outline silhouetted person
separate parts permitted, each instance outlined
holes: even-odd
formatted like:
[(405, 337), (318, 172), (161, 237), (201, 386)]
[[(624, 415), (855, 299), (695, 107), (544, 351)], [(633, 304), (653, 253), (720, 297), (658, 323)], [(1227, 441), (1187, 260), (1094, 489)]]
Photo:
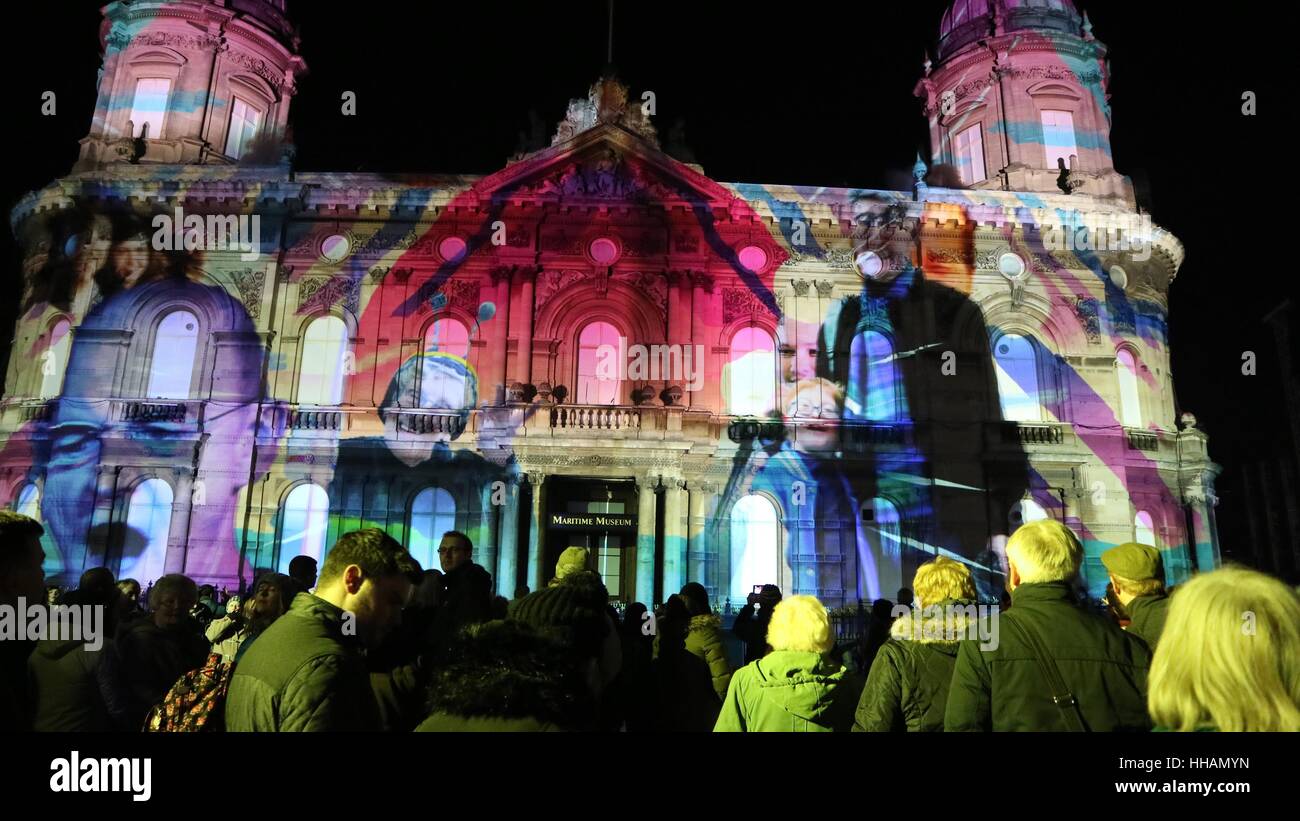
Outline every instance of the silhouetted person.
[[(40, 606), (44, 601), (45, 592), (42, 566), (45, 556), (40, 540), (45, 530), (35, 519), (7, 510), (0, 510), (0, 605), (11, 608)], [(25, 731), (31, 728), (31, 713), (25, 685), (28, 658), (35, 646), (35, 641), (0, 640), (0, 733)]]
[(751, 592), (747, 598), (747, 603), (736, 616), (732, 629), (736, 636), (745, 643), (745, 655), (744, 659), (746, 664), (761, 658), (767, 651), (766, 633), (773, 609), (781, 601), (782, 595), (779, 587), (771, 584), (762, 585), (761, 592)]
[(310, 591), (316, 587), (318, 575), (318, 564), (315, 558), (301, 554), (290, 561), (288, 575), (297, 582), (302, 591)]

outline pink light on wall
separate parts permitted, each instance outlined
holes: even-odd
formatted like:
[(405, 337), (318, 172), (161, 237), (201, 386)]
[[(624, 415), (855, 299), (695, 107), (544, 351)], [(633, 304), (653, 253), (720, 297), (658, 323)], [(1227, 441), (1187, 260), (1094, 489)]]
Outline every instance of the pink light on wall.
[(598, 263), (605, 265), (611, 264), (618, 258), (619, 252), (617, 244), (611, 239), (602, 237), (593, 241), (589, 247), (591, 257)]
[(739, 253), (739, 260), (741, 265), (747, 270), (751, 272), (760, 272), (766, 267), (768, 260), (767, 252), (763, 248), (754, 245), (750, 245), (743, 248)]
[(457, 236), (450, 236), (442, 239), (438, 246), (438, 252), (443, 259), (450, 261), (456, 261), (462, 258), (466, 252), (467, 246), (465, 240)]

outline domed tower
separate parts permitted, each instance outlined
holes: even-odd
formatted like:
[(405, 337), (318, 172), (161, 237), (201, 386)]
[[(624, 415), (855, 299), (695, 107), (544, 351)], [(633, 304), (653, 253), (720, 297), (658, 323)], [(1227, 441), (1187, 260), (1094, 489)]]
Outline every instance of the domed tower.
[(1135, 205), (1132, 182), (1114, 170), (1110, 144), (1111, 111), (1108, 101), (1108, 69), (1105, 46), (1093, 37), (1087, 15), (1080, 15), (1071, 0), (955, 0), (942, 17), (936, 63), (926, 59), (924, 73), (914, 92), (923, 99), (930, 126), (932, 165), (951, 167), (947, 178), (938, 182), (955, 187), (1049, 193), (1083, 193)]
[(149, 164), (275, 164), (284, 157), (289, 103), (306, 64), (298, 54), (299, 39), (285, 15), (285, 0), (121, 0), (105, 5), (101, 36), (103, 57), (96, 108), (89, 135), (82, 141), (76, 172), (118, 163)]

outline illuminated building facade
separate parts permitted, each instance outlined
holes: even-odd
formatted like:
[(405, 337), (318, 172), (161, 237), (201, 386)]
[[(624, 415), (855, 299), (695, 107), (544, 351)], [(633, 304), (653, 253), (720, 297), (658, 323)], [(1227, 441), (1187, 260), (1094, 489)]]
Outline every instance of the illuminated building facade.
[(1139, 214), (1129, 180), (1111, 167), (1105, 50), (1068, 0), (957, 0), (944, 17), (937, 56), (915, 87), (933, 135), (930, 163), (918, 159), (915, 189), (901, 192), (716, 181), (661, 149), (651, 113), (613, 76), (570, 105), (549, 146), (513, 158), (485, 177), (309, 172), (293, 169), (287, 111), (305, 67), (282, 0), (136, 0), (106, 6), (98, 106), (73, 173), (24, 198), (10, 218), (25, 251), (25, 290), (0, 418), (0, 500), (45, 522), (50, 575), (69, 580), (99, 563), (146, 582), (168, 571), (231, 587), (302, 552), (321, 557), (342, 531), (382, 526), (430, 567), (443, 530), (465, 530), (503, 595), (544, 584), (565, 546), (592, 546), (612, 596), (656, 603), (691, 580), (734, 602), (768, 581), (836, 606), (893, 595), (923, 560), (941, 553), (971, 564), (988, 598), (1000, 585), (1002, 542), (1024, 520), (1051, 515), (1069, 524), (1085, 542), (1085, 578), (1095, 594), (1106, 584), (1098, 554), (1131, 539), (1160, 546), (1172, 582), (1217, 563), (1212, 461), (1192, 418), (1176, 425), (1167, 336), (1167, 293), (1184, 255), (1180, 242)]

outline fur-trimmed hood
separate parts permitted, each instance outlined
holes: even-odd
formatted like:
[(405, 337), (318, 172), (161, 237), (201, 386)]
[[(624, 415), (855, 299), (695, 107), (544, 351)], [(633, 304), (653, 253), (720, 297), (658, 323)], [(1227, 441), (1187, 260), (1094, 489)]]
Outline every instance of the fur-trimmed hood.
[(543, 723), (568, 728), (577, 728), (585, 724), (589, 716), (589, 695), (579, 661), (570, 648), (528, 625), (511, 621), (495, 621), (476, 626), (459, 635), (447, 657), (456, 661), (435, 670), (430, 684), (428, 706), (430, 712), (469, 718), (535, 719)]
[(896, 619), (890, 628), (890, 637), (899, 641), (909, 641), (933, 646), (937, 649), (955, 652), (958, 641), (978, 635), (977, 620), (967, 609), (975, 607), (974, 602), (951, 600), (935, 604), (933, 611), (929, 605), (915, 609), (909, 615)]
[(721, 617), (715, 614), (703, 614), (691, 617), (687, 627), (687, 633), (712, 631), (713, 630), (721, 631), (722, 623)]

